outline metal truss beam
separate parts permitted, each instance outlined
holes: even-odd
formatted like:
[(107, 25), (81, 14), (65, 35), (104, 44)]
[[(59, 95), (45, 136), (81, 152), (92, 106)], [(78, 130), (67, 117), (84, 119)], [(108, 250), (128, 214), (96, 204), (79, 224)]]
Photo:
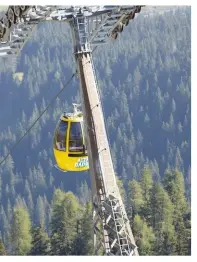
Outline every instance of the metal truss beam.
[[(81, 16), (86, 20), (86, 36), (90, 45), (97, 45), (106, 43), (109, 36), (115, 39), (116, 35), (119, 30), (119, 25), (124, 22), (125, 19), (129, 19), (129, 15), (136, 12), (142, 6), (89, 6), (91, 7), (80, 6), (28, 6), (21, 8), (21, 6), (9, 6), (7, 11), (0, 19), (0, 56), (7, 56), (15, 54), (17, 55), (23, 47), (31, 33), (33, 29), (39, 22), (52, 20), (72, 23)], [(18, 30), (22, 30), (20, 34), (17, 34)], [(18, 44), (16, 46), (16, 40)]]

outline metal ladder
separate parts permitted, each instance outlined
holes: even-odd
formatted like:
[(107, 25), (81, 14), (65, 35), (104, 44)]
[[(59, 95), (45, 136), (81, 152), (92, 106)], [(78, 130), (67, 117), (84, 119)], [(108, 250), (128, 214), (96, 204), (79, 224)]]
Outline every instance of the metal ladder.
[(77, 28), (79, 37), (79, 45), (81, 49), (80, 51), (83, 52), (90, 52), (90, 44), (88, 40), (88, 28), (87, 30), (88, 24), (87, 20), (84, 15), (81, 15), (77, 16), (76, 20), (77, 24)]
[(117, 253), (120, 253), (120, 255), (127, 255), (127, 256), (131, 254), (131, 251), (128, 236), (126, 232), (125, 231), (125, 220), (123, 216), (123, 213), (121, 209), (121, 206), (118, 199), (114, 198), (112, 199), (110, 199), (110, 201), (112, 212), (114, 222), (117, 234), (118, 246), (119, 244), (120, 251)]

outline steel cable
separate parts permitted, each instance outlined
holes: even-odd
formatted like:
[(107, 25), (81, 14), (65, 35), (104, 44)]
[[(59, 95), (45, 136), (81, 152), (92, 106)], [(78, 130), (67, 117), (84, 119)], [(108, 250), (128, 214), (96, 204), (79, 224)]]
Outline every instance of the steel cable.
[(0, 161), (0, 165), (4, 163), (7, 158), (11, 153), (19, 144), (23, 139), (31, 130), (34, 126), (41, 118), (43, 114), (47, 111), (52, 104), (59, 96), (71, 81), (74, 77), (76, 74), (76, 72), (75, 72), (68, 81), (65, 85), (56, 95), (50, 102), (38, 117), (33, 123), (26, 131), (23, 136), (19, 139), (9, 151), (5, 157)]

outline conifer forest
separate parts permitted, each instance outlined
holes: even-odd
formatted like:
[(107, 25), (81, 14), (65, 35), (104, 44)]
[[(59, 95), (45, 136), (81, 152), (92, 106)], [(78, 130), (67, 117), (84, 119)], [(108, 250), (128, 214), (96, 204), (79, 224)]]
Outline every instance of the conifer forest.
[[(99, 47), (93, 52), (93, 57), (102, 100), (106, 127), (118, 183), (140, 255), (191, 255), (191, 8), (182, 6), (167, 11), (147, 14), (142, 13), (127, 26), (116, 41), (109, 40), (105, 46)], [(79, 79), (75, 77), (72, 81), (30, 132), (18, 145), (0, 167), (0, 255), (93, 255), (92, 222), (92, 205), (90, 179), (88, 172), (72, 172), (62, 173), (54, 167), (55, 162), (53, 154), (53, 137), (56, 125), (62, 112), (72, 112), (72, 103), (80, 103)], [(73, 54), (71, 31), (68, 24), (61, 22), (44, 22), (39, 24), (24, 47), (18, 59), (15, 73), (10, 69), (9, 64), (2, 59), (0, 61), (0, 159), (2, 159), (56, 94), (65, 84), (76, 70)]]

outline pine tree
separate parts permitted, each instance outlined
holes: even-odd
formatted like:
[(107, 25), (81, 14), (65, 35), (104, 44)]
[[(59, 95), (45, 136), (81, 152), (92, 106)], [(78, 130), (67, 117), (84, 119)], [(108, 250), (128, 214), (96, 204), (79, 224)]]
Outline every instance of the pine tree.
[(142, 171), (141, 185), (143, 197), (144, 203), (142, 210), (143, 216), (146, 217), (147, 222), (149, 225), (151, 218), (151, 204), (150, 199), (151, 195), (151, 191), (153, 183), (152, 178), (152, 174), (149, 168), (145, 167)]
[(85, 204), (89, 202), (91, 198), (91, 193), (89, 187), (88, 189), (88, 185), (86, 181), (85, 181), (81, 183), (80, 187), (77, 188), (77, 192), (79, 197), (79, 201), (80, 200), (82, 204)]
[(142, 172), (141, 185), (144, 198), (145, 201), (148, 201), (150, 198), (150, 191), (152, 187), (153, 184), (151, 171), (150, 170), (149, 168), (145, 167)]
[(185, 213), (187, 209), (187, 204), (185, 196), (185, 192), (184, 179), (183, 174), (176, 169), (174, 171), (168, 170), (166, 170), (163, 183), (164, 183), (164, 187), (168, 193), (170, 197), (172, 202), (175, 206), (175, 213), (180, 212), (182, 215), (185, 214)]
[(73, 250), (72, 249), (72, 245), (77, 233), (76, 231), (77, 221), (80, 215), (79, 210), (79, 206), (78, 199), (70, 192), (65, 193), (60, 190), (56, 190), (54, 194), (54, 198), (53, 209), (51, 224), (51, 244), (52, 254), (57, 255), (71, 255)]
[(6, 254), (6, 252), (3, 241), (0, 239), (0, 256), (5, 256)]
[(30, 249), (29, 255), (34, 255), (32, 256), (39, 255), (50, 255), (50, 240), (47, 234), (42, 227), (33, 227), (32, 230), (32, 243), (31, 241), (32, 246), (31, 251)]
[(36, 222), (37, 224), (42, 226), (43, 229), (45, 229), (46, 223), (45, 225), (46, 221), (46, 214), (45, 205), (42, 197), (40, 196), (39, 195), (37, 199), (36, 210)]
[(136, 142), (138, 146), (138, 148), (140, 148), (143, 142), (143, 138), (142, 134), (138, 128), (138, 130), (136, 138)]
[(75, 255), (93, 255), (93, 241), (92, 236), (93, 232), (92, 213), (92, 208), (90, 203), (87, 203), (85, 207), (84, 207), (82, 211), (83, 213), (81, 219), (78, 220), (77, 227), (77, 234), (74, 240), (72, 254)]
[[(188, 231), (192, 229), (187, 225), (190, 224), (190, 218), (188, 219), (184, 219), (184, 218), (188, 213), (188, 217), (190, 217), (188, 209), (187, 202), (185, 196), (184, 178), (182, 173), (176, 169), (172, 171), (168, 170), (165, 173), (164, 182), (164, 186), (168, 192), (173, 204), (174, 204), (174, 219), (173, 224), (175, 228), (176, 232), (177, 240), (176, 251), (178, 255), (183, 255), (187, 253), (188, 252), (188, 248), (191, 236), (189, 236)], [(187, 237), (184, 236), (187, 235)]]
[(155, 239), (154, 233), (152, 228), (148, 226), (146, 222), (142, 220), (140, 216), (139, 215), (135, 215), (133, 223), (133, 232), (135, 237), (136, 245), (138, 246), (140, 255), (152, 255), (155, 253), (152, 253), (154, 243)]
[(131, 180), (133, 181), (129, 181), (128, 186), (128, 200), (129, 210), (131, 206), (132, 212), (132, 217), (134, 217), (136, 215), (140, 214), (140, 210), (141, 212), (143, 205), (144, 207), (144, 199), (141, 186), (140, 183), (135, 180)]
[(24, 208), (20, 207), (14, 209), (13, 215), (13, 219), (12, 221), (10, 235), (9, 240), (11, 247), (11, 251), (13, 255), (27, 255), (29, 252), (31, 248), (31, 238), (32, 240), (31, 233), (31, 223), (28, 212)]
[(151, 223), (154, 229), (156, 240), (154, 244), (154, 248), (155, 252), (159, 255), (170, 255), (175, 254), (174, 251), (175, 253), (176, 238), (175, 229), (173, 225), (173, 217), (174, 207), (167, 193), (160, 184), (155, 183), (153, 186), (151, 194), (151, 215), (152, 213)]

